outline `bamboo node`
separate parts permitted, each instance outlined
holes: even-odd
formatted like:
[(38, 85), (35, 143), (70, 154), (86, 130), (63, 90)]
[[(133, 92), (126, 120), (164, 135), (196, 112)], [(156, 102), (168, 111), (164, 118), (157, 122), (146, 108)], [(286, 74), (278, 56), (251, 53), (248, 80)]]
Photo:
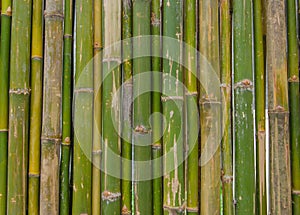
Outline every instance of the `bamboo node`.
[(241, 81), (236, 83), (234, 86), (235, 89), (239, 88), (240, 89), (250, 90), (250, 92), (253, 88), (253, 83), (252, 81), (248, 79), (245, 79)]
[(156, 18), (156, 15), (153, 11), (151, 14), (151, 24), (156, 27), (160, 26), (161, 22), (160, 23), (160, 19)]
[(59, 137), (44, 136), (41, 136), (41, 140), (49, 141), (60, 142), (61, 142), (61, 138)]
[(176, 206), (164, 205), (163, 207), (164, 209), (169, 211), (172, 212), (172, 211), (181, 213), (182, 212), (184, 211), (186, 207), (185, 208), (185, 204), (181, 205), (183, 206)]
[(2, 15), (11, 16), (12, 16), (12, 10), (10, 5), (5, 12), (6, 13), (2, 13)]
[(233, 179), (233, 176), (229, 175), (223, 175), (222, 178), (222, 182), (225, 183), (232, 183)]
[(93, 93), (94, 91), (94, 89), (92, 88), (78, 88), (74, 90), (74, 93), (78, 94), (79, 93)]
[(152, 149), (156, 150), (160, 150), (161, 148), (161, 144), (159, 143), (154, 143), (156, 144), (152, 144)]
[(49, 11), (44, 11), (44, 17), (47, 18), (55, 18), (64, 19), (64, 15), (62, 13), (51, 11), (47, 12)]
[(299, 83), (299, 77), (298, 77), (295, 75), (294, 75), (288, 79), (288, 82), (293, 83)]
[(38, 173), (29, 173), (28, 176), (32, 178), (39, 178), (40, 176), (40, 174)]
[(216, 96), (210, 95), (205, 95), (199, 100), (199, 104), (201, 105), (210, 104), (210, 105), (215, 104), (221, 104), (220, 100), (219, 102)]
[(278, 104), (275, 108), (268, 111), (270, 115), (271, 114), (280, 114), (278, 113), (283, 114), (289, 114), (288, 110), (287, 112), (285, 108), (279, 105)]
[(73, 35), (69, 34), (64, 34), (64, 39), (69, 38), (73, 38)]
[(187, 212), (198, 212), (199, 210), (199, 208), (197, 207), (186, 207)]
[(8, 132), (8, 129), (0, 129), (0, 132)]
[(131, 211), (127, 209), (129, 208), (126, 207), (126, 205), (124, 205), (121, 212), (122, 215), (130, 215), (131, 213)]
[(183, 99), (184, 101), (183, 96), (161, 96), (161, 101), (164, 102), (168, 101), (169, 100), (182, 100), (183, 102)]
[(135, 132), (143, 134), (146, 134), (151, 132), (152, 131), (146, 128), (146, 127), (142, 125), (139, 125), (135, 127)]
[(300, 196), (300, 190), (292, 190), (292, 194), (295, 195)]
[(198, 92), (188, 92), (190, 91), (186, 92), (186, 96), (198, 96)]
[(44, 58), (42, 56), (36, 55), (32, 55), (31, 58), (33, 60), (42, 60)]
[(230, 84), (222, 83), (220, 85), (221, 88), (227, 88), (225, 89), (231, 88), (231, 85)]
[(94, 45), (94, 49), (102, 50), (101, 49), (103, 48), (101, 43), (99, 42), (95, 42)]
[(21, 95), (21, 94), (25, 95), (29, 95), (31, 90), (32, 89), (10, 89), (9, 92), (10, 94), (14, 94)]
[(121, 197), (121, 193), (117, 192), (118, 193), (114, 193), (107, 191), (103, 191), (102, 194), (102, 200), (106, 201), (113, 202), (117, 200)]
[(91, 154), (96, 155), (101, 155), (102, 154), (102, 150), (95, 150), (91, 152), (93, 153)]

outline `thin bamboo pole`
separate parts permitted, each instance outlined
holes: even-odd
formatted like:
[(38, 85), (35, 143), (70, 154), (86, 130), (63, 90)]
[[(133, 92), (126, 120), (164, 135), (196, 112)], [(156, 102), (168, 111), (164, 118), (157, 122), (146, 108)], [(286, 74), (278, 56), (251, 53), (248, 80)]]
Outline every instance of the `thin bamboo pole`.
[(93, 122), (93, 106), (94, 90), (93, 67), (93, 4), (93, 0), (79, 0), (75, 2), (76, 37), (75, 42), (76, 46), (75, 55), (75, 74), (74, 97), (74, 140), (73, 163), (73, 177), (72, 210), (72, 214), (91, 214), (92, 206), (92, 162)]
[(31, 14), (32, 4), (31, 0), (20, 1), (16, 0), (14, 2), (11, 32), (10, 71), (9, 107), (9, 138), (8, 151), (7, 198), (7, 214), (26, 214), (27, 202), (27, 178), (28, 148), (28, 135), (29, 131), (28, 127), (29, 117), (29, 97), (30, 91), (29, 87), (30, 77), (30, 58), (31, 24)]
[(11, 17), (12, 13), (11, 4), (11, 0), (5, 0), (1, 2), (1, 41), (0, 46), (1, 54), (0, 85), (0, 90), (1, 94), (0, 101), (0, 155), (1, 159), (0, 164), (0, 175), (3, 177), (0, 181), (0, 214), (6, 214), (7, 186), (7, 160), (8, 138), (8, 134), (9, 102), (8, 104), (9, 98), (9, 74), (10, 52), (10, 44), (11, 22)]
[[(182, 0), (173, 1), (165, 0), (163, 2), (163, 55), (163, 93), (162, 98), (163, 110), (163, 114), (165, 117), (163, 140), (163, 171), (164, 175), (163, 182), (163, 202), (164, 214), (182, 214), (185, 209), (184, 181), (183, 148), (183, 111), (183, 89), (182, 85), (183, 81), (183, 72), (180, 64), (182, 57), (182, 46), (181, 48), (183, 31), (182, 27), (183, 23), (182, 11)], [(168, 42), (167, 37), (174, 38), (177, 42), (171, 46), (170, 42)]]
[(290, 112), (290, 123), (291, 159), (292, 181), (292, 201), (293, 214), (300, 214), (300, 131), (300, 104), (299, 81), (299, 68), (298, 63), (299, 54), (297, 37), (296, 12), (296, 2), (292, 0), (287, 0), (287, 17), (288, 39), (288, 74), (289, 90)]
[(248, 1), (244, 2), (236, 0), (233, 3), (233, 33), (234, 41), (233, 43), (234, 57), (234, 125), (235, 165), (234, 169), (235, 173), (235, 190), (236, 212), (238, 214), (255, 214), (255, 167), (254, 132), (252, 109), (253, 105), (253, 80), (252, 57), (252, 1)]
[(41, 170), (40, 193), (40, 213), (47, 214), (57, 214), (59, 211), (59, 166), (60, 154), (61, 132), (61, 105), (62, 89), (63, 51), (63, 0), (58, 1), (52, 0), (46, 0), (46, 8), (44, 12), (45, 26), (45, 37), (44, 60), (44, 74), (43, 97), (42, 127), (41, 140)]
[(122, 148), (122, 160), (123, 158), (122, 167), (122, 215), (131, 214), (132, 189), (131, 174), (132, 169), (131, 165), (132, 153), (131, 147), (132, 147), (131, 143), (132, 131), (131, 133), (132, 125), (132, 116), (131, 112), (132, 96), (132, 60), (132, 45), (130, 39), (132, 36), (132, 4), (131, 0), (122, 0), (122, 54), (123, 63), (122, 72), (123, 76), (122, 99)]
[(101, 143), (102, 109), (102, 94), (101, 90), (102, 78), (102, 25), (102, 0), (94, 0), (94, 62), (94, 107), (93, 112), (94, 116), (93, 127), (93, 149), (92, 157), (93, 161), (92, 174), (92, 215), (101, 215), (101, 172), (100, 168), (101, 162)]
[(185, 65), (187, 69), (185, 71), (185, 83), (187, 90), (185, 93), (186, 121), (185, 119), (186, 125), (185, 127), (186, 131), (186, 140), (187, 172), (187, 186), (186, 190), (187, 194), (187, 214), (199, 214), (198, 201), (198, 143), (199, 121), (199, 114), (198, 109), (195, 109), (197, 102), (198, 97), (197, 84), (197, 62), (197, 53), (195, 52), (196, 46), (196, 40), (197, 36), (196, 29), (196, 0), (186, 0), (184, 7), (184, 38), (185, 46), (184, 55)]
[[(120, 97), (116, 98), (121, 82), (121, 71), (119, 65), (121, 61), (121, 47), (117, 45), (115, 47), (114, 43), (120, 42), (122, 33), (121, 32), (121, 0), (116, 1), (104, 0), (103, 3), (103, 43), (104, 47), (103, 60), (103, 85), (102, 108), (103, 112), (102, 125), (103, 142), (102, 147), (103, 154), (102, 155), (102, 164), (101, 164), (103, 171), (101, 177), (101, 210), (102, 214), (121, 214), (121, 182), (120, 178), (121, 168), (121, 161), (119, 157), (121, 155), (120, 120)], [(110, 169), (114, 171), (114, 176), (105, 171)], [(114, 156), (112, 158), (112, 152)]]
[(161, 60), (159, 56), (161, 56), (161, 41), (160, 37), (161, 33), (161, 0), (152, 0), (151, 5), (151, 35), (153, 35), (152, 40), (152, 57), (151, 61), (152, 65), (151, 70), (153, 74), (152, 77), (152, 118), (152, 157), (153, 165), (152, 169), (153, 173), (153, 215), (160, 215), (163, 213), (162, 196), (162, 183), (163, 183), (161, 174), (162, 172), (162, 161), (161, 157), (162, 153), (162, 120), (160, 115), (162, 111), (161, 98), (162, 87), (161, 86), (162, 81), (161, 78)]
[(43, 61), (43, 0), (33, 0), (33, 8), (32, 27), (31, 50), (31, 90), (30, 113), (30, 125), (29, 148), (29, 164), (28, 199), (28, 213), (33, 215), (37, 215), (39, 212), (39, 196), (40, 174), (40, 138), (41, 134), (42, 114), (42, 93)]
[(221, 69), (221, 80), (222, 86), (221, 88), (224, 101), (222, 101), (223, 105), (222, 120), (223, 124), (222, 131), (223, 129), (222, 148), (222, 181), (223, 211), (224, 215), (229, 215), (233, 214), (233, 187), (232, 183), (233, 175), (232, 136), (232, 130), (231, 97), (231, 88), (232, 84), (231, 79), (231, 28), (231, 16), (230, 12), (231, 2), (228, 0), (222, 0), (220, 6), (220, 39), (221, 47), (220, 45)]
[[(199, 40), (199, 48), (201, 56), (200, 61), (200, 82), (202, 86), (200, 89), (200, 112), (201, 144), (201, 154), (205, 153), (207, 148), (211, 153), (215, 147), (217, 147), (214, 154), (212, 156), (205, 164), (201, 163), (201, 210), (200, 214), (220, 214), (220, 180), (221, 176), (220, 149), (220, 142), (221, 125), (215, 122), (220, 122), (220, 103), (220, 91), (216, 91), (211, 83), (211, 75), (208, 74), (214, 72), (217, 77), (220, 78), (219, 59), (219, 39), (218, 35), (219, 31), (218, 18), (218, 1), (202, 0), (199, 3), (199, 33), (200, 31)], [(213, 70), (210, 70), (209, 64), (210, 64)]]
[(60, 205), (60, 215), (68, 215), (70, 211), (70, 172), (69, 174), (70, 166), (70, 158), (71, 136), (71, 125), (72, 121), (71, 119), (72, 113), (71, 113), (72, 83), (72, 51), (73, 45), (72, 47), (73, 37), (72, 39), (73, 31), (73, 0), (64, 0), (64, 18), (65, 16), (64, 25), (64, 36), (63, 59), (63, 70), (62, 107), (62, 133), (61, 152), (60, 175)]
[(287, 69), (287, 57), (286, 53), (287, 49), (286, 45), (287, 39), (286, 18), (285, 14), (286, 8), (286, 4), (284, 0), (267, 0), (267, 10), (266, 15), (267, 19), (266, 40), (267, 60), (268, 82), (268, 110), (270, 130), (270, 143), (269, 141), (270, 160), (270, 214), (292, 214), (291, 199), (291, 186), (290, 161), (289, 138), (289, 115)]
[[(153, 208), (151, 172), (152, 172), (151, 159), (152, 150), (151, 143), (151, 129), (149, 119), (150, 121), (151, 107), (151, 95), (150, 91), (151, 87), (151, 76), (149, 72), (151, 68), (151, 60), (150, 56), (151, 46), (150, 40), (145, 43), (141, 43), (142, 39), (140, 38), (145, 35), (149, 35), (151, 31), (151, 1), (145, 0), (135, 0), (133, 3), (133, 32), (132, 30), (133, 37), (140, 37), (135, 39), (136, 41), (133, 47), (133, 56), (137, 56), (143, 50), (146, 56), (133, 59), (133, 100), (134, 98), (133, 107), (133, 128), (134, 158), (134, 183), (133, 187), (134, 195), (134, 210), (135, 214), (143, 214), (147, 215), (152, 213)], [(147, 168), (141, 168), (140, 162), (147, 162)], [(141, 95), (142, 89), (146, 89), (146, 92)], [(140, 180), (142, 176), (148, 180)]]
[(256, 130), (256, 145), (257, 143), (256, 152), (257, 155), (256, 160), (257, 165), (256, 172), (257, 181), (256, 185), (257, 194), (256, 192), (257, 209), (257, 213), (262, 215), (267, 213), (266, 194), (266, 143), (265, 120), (265, 62), (263, 37), (262, 8), (262, 0), (254, 0), (253, 3), (254, 29), (254, 53), (255, 84), (255, 96)]

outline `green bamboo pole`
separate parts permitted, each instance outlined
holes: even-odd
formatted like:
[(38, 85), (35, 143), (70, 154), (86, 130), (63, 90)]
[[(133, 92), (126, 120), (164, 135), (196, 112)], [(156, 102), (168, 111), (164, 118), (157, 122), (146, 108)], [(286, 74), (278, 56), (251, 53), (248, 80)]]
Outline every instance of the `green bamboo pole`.
[(30, 52), (31, 30), (31, 12), (32, 4), (31, 0), (20, 1), (16, 0), (13, 3), (11, 40), (10, 63), (10, 78), (9, 101), (9, 138), (8, 151), (7, 198), (7, 214), (26, 214), (27, 202), (27, 178), (28, 148), (28, 140), (29, 104), (29, 96), (30, 92), (29, 87), (30, 75)]
[[(217, 77), (220, 78), (219, 60), (219, 39), (218, 35), (219, 31), (218, 18), (218, 1), (202, 0), (199, 3), (199, 24), (200, 22), (199, 30), (200, 34), (199, 37), (199, 48), (201, 56), (200, 59), (200, 81), (202, 85), (200, 89), (200, 112), (201, 144), (201, 155), (208, 149), (208, 151), (213, 151), (214, 147), (217, 147), (214, 154), (212, 156), (206, 163), (201, 163), (201, 204), (200, 202), (201, 207), (200, 214), (220, 214), (220, 180), (221, 176), (220, 149), (220, 139), (221, 125), (215, 122), (220, 122), (220, 91), (215, 91), (215, 86), (211, 85), (212, 82), (210, 73), (214, 72)], [(208, 61), (213, 70), (211, 71), (209, 66), (206, 61)]]
[(64, 36), (63, 59), (63, 70), (62, 107), (62, 133), (61, 152), (60, 175), (60, 200), (59, 209), (61, 215), (68, 215), (70, 208), (70, 176), (69, 172), (70, 166), (70, 157), (71, 135), (71, 100), (72, 92), (71, 94), (72, 78), (72, 45), (73, 37), (72, 39), (73, 29), (73, 0), (65, 0), (64, 3), (65, 6), (64, 11)]
[[(165, 117), (165, 131), (163, 135), (163, 171), (164, 175), (163, 184), (163, 202), (164, 214), (183, 214), (185, 202), (184, 193), (184, 166), (182, 162), (183, 160), (183, 121), (182, 117), (183, 105), (183, 90), (182, 86), (183, 78), (183, 73), (180, 64), (182, 56), (181, 47), (183, 29), (182, 28), (182, 0), (171, 1), (165, 0), (163, 2), (163, 57), (163, 94), (162, 98), (163, 110), (163, 114)], [(177, 43), (173, 44), (168, 43), (166, 36), (177, 40)]]
[(254, 135), (254, 131), (252, 111), (253, 101), (253, 82), (252, 59), (252, 19), (251, 14), (252, 8), (252, 1), (241, 2), (243, 1), (233, 0), (233, 31), (234, 43), (233, 41), (234, 51), (234, 123), (235, 165), (235, 189), (236, 213), (239, 214), (255, 214), (255, 166)]
[(92, 152), (93, 150), (92, 157), (93, 161), (92, 172), (92, 214), (97, 215), (101, 214), (101, 181), (101, 172), (100, 168), (101, 158), (101, 137), (100, 133), (101, 131), (102, 109), (101, 111), (102, 104), (102, 100), (101, 96), (102, 94), (101, 90), (102, 74), (102, 63), (101, 65), (102, 59), (102, 0), (94, 0), (94, 60), (94, 107), (93, 112), (94, 116), (93, 127), (93, 147)]
[(221, 66), (221, 76), (223, 101), (223, 105), (222, 120), (223, 124), (222, 153), (222, 181), (223, 211), (224, 215), (229, 215), (233, 214), (233, 189), (232, 185), (233, 173), (233, 167), (232, 163), (233, 159), (232, 152), (232, 130), (231, 122), (232, 124), (231, 103), (231, 88), (232, 84), (231, 79), (231, 16), (230, 11), (231, 1), (225, 0), (220, 2), (220, 35), (221, 39), (220, 40), (221, 44), (220, 48)]
[(198, 206), (198, 142), (199, 120), (199, 114), (197, 109), (194, 109), (198, 99), (196, 69), (197, 55), (194, 49), (196, 49), (196, 0), (186, 0), (184, 7), (184, 30), (185, 54), (184, 59), (186, 68), (188, 68), (185, 72), (185, 83), (187, 90), (185, 93), (186, 121), (186, 126), (187, 154), (187, 179), (187, 186), (186, 190), (187, 194), (187, 214), (198, 214), (199, 209)]
[(162, 123), (160, 115), (162, 111), (161, 102), (161, 59), (157, 56), (161, 56), (161, 44), (160, 40), (161, 30), (161, 0), (152, 0), (151, 5), (151, 35), (153, 35), (152, 40), (152, 57), (151, 61), (152, 65), (151, 70), (153, 72), (152, 79), (152, 137), (152, 155), (153, 165), (152, 169), (153, 173), (153, 184), (152, 182), (153, 190), (153, 215), (160, 215), (163, 213), (162, 196), (162, 183), (163, 183), (161, 174), (162, 172), (162, 162), (161, 158), (162, 152)]
[(267, 213), (266, 190), (266, 143), (265, 120), (265, 83), (264, 46), (263, 39), (262, 6), (262, 0), (254, 0), (253, 3), (254, 29), (254, 56), (255, 65), (254, 63), (255, 75), (255, 96), (256, 130), (256, 155), (257, 153), (256, 161), (257, 165), (256, 172), (257, 181), (256, 186), (256, 190), (257, 214), (263, 215)]
[(268, 82), (268, 108), (270, 136), (269, 148), (270, 154), (270, 213), (273, 214), (292, 214), (291, 199), (291, 185), (289, 140), (289, 113), (288, 94), (287, 61), (286, 53), (287, 49), (286, 44), (287, 40), (286, 19), (285, 13), (286, 9), (286, 3), (282, 0), (267, 0), (267, 25), (266, 40), (267, 60)]
[(63, 0), (58, 1), (52, 0), (45, 1), (46, 7), (44, 12), (45, 26), (44, 70), (43, 99), (42, 125), (41, 140), (41, 164), (40, 199), (40, 213), (47, 214), (57, 214), (59, 211), (59, 166), (60, 154), (61, 132), (61, 108), (62, 86), (63, 54)]
[(76, 31), (75, 70), (74, 101), (74, 140), (73, 163), (73, 182), (72, 205), (72, 214), (91, 214), (92, 206), (92, 166), (91, 162), (92, 156), (93, 128), (93, 99), (94, 95), (93, 62), (92, 60), (93, 56), (93, 5), (91, 0), (79, 0), (75, 2), (76, 28), (75, 26)]
[[(151, 77), (150, 73), (143, 73), (145, 72), (149, 72), (151, 68), (151, 57), (150, 59), (151, 44), (149, 40), (145, 43), (141, 43), (141, 39), (137, 37), (136, 42), (133, 46), (133, 56), (137, 56), (143, 50), (146, 56), (141, 58), (134, 58), (133, 63), (133, 73), (134, 77), (133, 82), (133, 97), (134, 101), (133, 106), (133, 124), (134, 162), (135, 160), (134, 169), (134, 210), (135, 214), (146, 214), (144, 215), (152, 214), (152, 201), (151, 160), (152, 147), (151, 146), (151, 128), (149, 123), (151, 111), (151, 95), (150, 91), (151, 87)], [(148, 35), (151, 33), (151, 2), (147, 0), (135, 0), (133, 3), (133, 37)], [(143, 162), (148, 163), (147, 167), (143, 168), (139, 164)], [(146, 93), (140, 95), (143, 89), (146, 89)], [(140, 181), (141, 177), (149, 179)]]
[(122, 38), (123, 42), (122, 51), (123, 66), (122, 71), (123, 75), (122, 110), (122, 148), (122, 160), (123, 158), (122, 167), (122, 215), (131, 214), (131, 199), (132, 193), (131, 178), (131, 156), (132, 151), (131, 148), (131, 141), (132, 131), (131, 133), (132, 123), (131, 109), (132, 99), (132, 46), (129, 38), (133, 37), (132, 36), (132, 2), (127, 0), (122, 0)]
[[(103, 152), (102, 157), (102, 163), (101, 165), (104, 172), (101, 175), (101, 210), (102, 214), (121, 214), (121, 182), (120, 178), (121, 168), (121, 160), (117, 157), (121, 155), (120, 120), (120, 98), (117, 98), (113, 104), (113, 99), (120, 87), (121, 81), (121, 72), (119, 64), (121, 61), (121, 47), (112, 45), (121, 40), (121, 0), (116, 1), (104, 0), (103, 3), (103, 43), (105, 50), (103, 54), (103, 85), (102, 108), (103, 112), (102, 131), (103, 140), (102, 149)], [(112, 169), (114, 173), (114, 176), (105, 171)], [(113, 157), (110, 155), (116, 155)]]
[(43, 66), (43, 0), (34, 0), (33, 3), (32, 31), (31, 46), (31, 90), (30, 113), (30, 125), (29, 148), (29, 164), (28, 199), (28, 213), (33, 215), (37, 215), (39, 212), (39, 196), (40, 174), (40, 138), (41, 134), (42, 114), (42, 88)]
[(287, 16), (288, 38), (288, 72), (289, 90), (290, 112), (290, 129), (291, 153), (292, 187), (292, 201), (293, 214), (300, 214), (300, 131), (300, 104), (299, 81), (299, 73), (298, 60), (299, 56), (297, 36), (296, 15), (296, 8), (295, 1), (289, 0), (287, 2)]
[(0, 174), (2, 177), (0, 184), (0, 214), (6, 214), (7, 178), (7, 160), (8, 138), (8, 124), (9, 112), (8, 114), (9, 106), (8, 102), (9, 98), (9, 74), (10, 52), (10, 44), (11, 22), (11, 0), (5, 0), (1, 2), (1, 41), (0, 45), (1, 55), (0, 83), (0, 92), (2, 92), (0, 99), (0, 158), (1, 156), (0, 163)]

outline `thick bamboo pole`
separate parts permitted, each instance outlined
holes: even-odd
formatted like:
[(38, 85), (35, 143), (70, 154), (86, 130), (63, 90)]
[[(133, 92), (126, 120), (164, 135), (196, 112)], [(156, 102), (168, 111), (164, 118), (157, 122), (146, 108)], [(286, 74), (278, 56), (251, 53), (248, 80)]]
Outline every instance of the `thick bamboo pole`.
[[(121, 0), (114, 1), (108, 0), (103, 0), (103, 43), (104, 47), (103, 60), (103, 85), (102, 107), (103, 113), (102, 134), (103, 138), (102, 151), (102, 164), (101, 164), (103, 171), (101, 177), (101, 210), (102, 214), (121, 214), (121, 182), (120, 178), (121, 168), (121, 161), (119, 157), (121, 155), (120, 120), (120, 98), (117, 92), (119, 90), (121, 82), (121, 71), (120, 67), (121, 57), (121, 46), (113, 44), (121, 41)], [(109, 173), (105, 171), (109, 169), (114, 171), (114, 175), (109, 174)], [(112, 158), (112, 152), (114, 156)]]
[(44, 73), (43, 96), (43, 102), (41, 144), (41, 170), (40, 193), (40, 213), (47, 214), (57, 214), (59, 211), (59, 166), (60, 154), (61, 132), (61, 103), (62, 93), (63, 49), (63, 0), (55, 1), (57, 0), (46, 0), (46, 7), (44, 12), (45, 26), (45, 37), (44, 60)]
[(184, 7), (184, 43), (185, 41), (184, 59), (185, 63), (184, 64), (188, 69), (185, 70), (185, 87), (186, 85), (185, 99), (186, 121), (185, 119), (186, 125), (185, 127), (186, 131), (186, 142), (187, 170), (186, 176), (187, 208), (187, 214), (199, 214), (198, 201), (198, 143), (199, 121), (199, 114), (198, 109), (195, 109), (197, 102), (198, 97), (197, 86), (197, 53), (195, 52), (196, 46), (196, 40), (197, 36), (196, 29), (196, 0), (186, 0)]
[(11, 14), (12, 16), (11, 0), (5, 0), (1, 2), (1, 41), (0, 46), (1, 54), (0, 85), (0, 90), (1, 94), (0, 101), (0, 158), (1, 156), (0, 165), (0, 175), (3, 177), (0, 181), (0, 214), (6, 214), (7, 186), (7, 160), (8, 138), (8, 134), (9, 102), (9, 76), (10, 54), (10, 46), (11, 24)]
[(152, 57), (151, 61), (152, 65), (151, 70), (153, 72), (152, 79), (152, 138), (152, 155), (153, 165), (152, 169), (153, 173), (153, 215), (161, 215), (163, 212), (162, 183), (163, 183), (161, 174), (162, 172), (162, 161), (161, 157), (162, 153), (162, 120), (160, 115), (162, 111), (161, 98), (162, 87), (161, 86), (162, 82), (161, 78), (161, 65), (162, 65), (160, 57), (161, 55), (161, 23), (162, 14), (161, 7), (161, 0), (152, 0), (151, 5), (151, 35), (153, 35), (152, 40), (152, 45), (151, 49)]
[(232, 160), (233, 162), (232, 145), (232, 128), (231, 91), (232, 82), (231, 81), (231, 58), (232, 60), (231, 51), (231, 17), (230, 10), (231, 2), (228, 0), (222, 0), (220, 6), (220, 42), (221, 78), (221, 87), (223, 98), (223, 106), (222, 119), (223, 125), (222, 129), (223, 133), (222, 144), (222, 181), (223, 211), (224, 215), (229, 215), (233, 214), (233, 187), (232, 183), (233, 175), (233, 167)]
[[(204, 165), (201, 161), (201, 210), (200, 214), (220, 214), (220, 180), (221, 176), (220, 149), (220, 137), (221, 131), (220, 116), (220, 90), (215, 90), (215, 86), (212, 85), (211, 75), (208, 73), (215, 73), (216, 77), (220, 78), (219, 57), (219, 39), (218, 32), (219, 34), (218, 15), (218, 1), (202, 0), (199, 3), (199, 48), (201, 56), (200, 59), (200, 81), (202, 85), (200, 89), (200, 112), (201, 144), (201, 150), (202, 158), (207, 148), (211, 153), (216, 146), (215, 152), (212, 156)], [(211, 64), (212, 70), (210, 70), (210, 66)]]
[(31, 0), (20, 1), (16, 0), (13, 3), (11, 40), (10, 65), (10, 78), (9, 101), (9, 139), (8, 152), (7, 199), (7, 214), (26, 214), (27, 202), (27, 185), (28, 141), (29, 103), (29, 97), (30, 91), (29, 87), (30, 75), (30, 58), (31, 24), (31, 14), (32, 4)]
[(256, 192), (257, 207), (257, 213), (262, 215), (267, 213), (266, 194), (266, 143), (265, 120), (265, 60), (264, 51), (263, 34), (262, 11), (262, 0), (254, 0), (253, 3), (254, 29), (254, 51), (255, 87), (255, 96), (256, 130), (256, 145), (257, 143), (256, 152), (257, 155), (256, 160), (257, 165), (256, 172), (257, 181), (256, 185), (257, 194)]
[(123, 84), (122, 91), (123, 89), (122, 96), (122, 150), (121, 148), (123, 161), (122, 164), (122, 215), (131, 214), (132, 210), (131, 206), (132, 194), (132, 190), (131, 173), (132, 169), (131, 165), (132, 155), (131, 157), (132, 149), (131, 141), (132, 133), (131, 131), (132, 127), (132, 115), (131, 111), (132, 99), (132, 59), (132, 45), (131, 41), (132, 33), (132, 4), (131, 0), (123, 0), (122, 3), (122, 60), (123, 62), (122, 73)]
[[(136, 56), (143, 51), (147, 57), (133, 58), (133, 100), (134, 98), (133, 107), (133, 129), (134, 157), (134, 203), (134, 208), (135, 214), (146, 214), (144, 215), (152, 214), (152, 189), (151, 172), (152, 168), (151, 163), (151, 154), (152, 150), (151, 143), (151, 129), (149, 119), (150, 121), (151, 107), (151, 95), (150, 91), (151, 87), (151, 76), (149, 72), (151, 68), (151, 60), (150, 56), (151, 46), (150, 40), (145, 43), (141, 43), (142, 39), (140, 38), (136, 38), (133, 47), (133, 56)], [(145, 0), (135, 0), (133, 3), (133, 29), (132, 33), (134, 37), (140, 37), (151, 34), (151, 1)], [(140, 162), (147, 162), (147, 168), (141, 168)], [(146, 92), (141, 95), (142, 89), (146, 89)], [(143, 176), (147, 180), (140, 180)]]
[[(163, 51), (162, 55), (164, 59), (163, 62), (163, 93), (162, 98), (163, 110), (163, 114), (165, 118), (163, 140), (163, 171), (164, 175), (163, 182), (163, 202), (164, 214), (180, 214), (185, 210), (184, 205), (185, 205), (184, 190), (185, 185), (184, 181), (183, 148), (183, 107), (183, 72), (180, 64), (182, 57), (182, 46), (183, 24), (183, 9), (181, 0), (172, 1), (164, 0), (163, 3)], [(175, 39), (177, 43), (171, 45), (167, 37)]]
[(39, 196), (40, 174), (40, 138), (41, 134), (42, 114), (42, 93), (43, 61), (43, 0), (34, 0), (33, 3), (32, 31), (31, 46), (31, 90), (30, 113), (30, 125), (29, 148), (29, 170), (28, 193), (28, 213), (33, 215), (37, 215), (39, 212)]
[(91, 0), (79, 0), (75, 2), (76, 36), (75, 42), (76, 46), (75, 55), (75, 74), (74, 97), (74, 140), (73, 163), (73, 177), (72, 210), (72, 214), (91, 214), (92, 206), (92, 189), (91, 185), (92, 181), (92, 152), (93, 130), (93, 99), (94, 95), (93, 64), (92, 60), (93, 56), (93, 5)]
[(72, 39), (73, 31), (73, 0), (64, 0), (64, 18), (64, 36), (63, 59), (63, 78), (62, 82), (63, 86), (62, 91), (62, 133), (61, 152), (60, 175), (60, 205), (60, 215), (68, 215), (70, 211), (70, 172), (69, 174), (70, 166), (70, 158), (71, 136), (71, 127), (72, 122), (71, 118), (72, 114), (71, 112), (72, 84), (72, 49), (73, 37)]
[(253, 106), (253, 85), (252, 52), (252, 1), (244, 1), (233, 0), (233, 33), (234, 41), (233, 43), (234, 57), (234, 125), (235, 165), (234, 169), (235, 173), (235, 190), (236, 212), (238, 214), (255, 214), (255, 166), (254, 135), (254, 131), (252, 110)]
[(288, 74), (289, 90), (290, 112), (290, 123), (291, 159), (292, 181), (292, 204), (293, 214), (300, 214), (300, 131), (300, 104), (299, 81), (299, 68), (298, 64), (299, 56), (298, 44), (297, 35), (297, 27), (296, 22), (297, 18), (295, 1), (291, 0), (287, 0), (287, 17), (288, 39)]
[(287, 49), (286, 45), (287, 41), (286, 17), (285, 13), (286, 9), (286, 2), (283, 0), (267, 0), (267, 6), (266, 15), (267, 19), (266, 40), (268, 83), (268, 107), (270, 138), (269, 146), (270, 156), (270, 214), (292, 214), (291, 199), (291, 187), (290, 160), (289, 137), (289, 115), (287, 69)]
[(94, 67), (94, 104), (93, 113), (94, 117), (93, 124), (93, 138), (92, 159), (93, 163), (92, 170), (92, 214), (97, 215), (101, 215), (101, 172), (100, 168), (101, 162), (101, 140), (102, 112), (102, 94), (101, 90), (102, 78), (102, 25), (102, 0), (94, 0), (94, 18), (93, 16), (94, 24), (94, 57), (93, 61)]

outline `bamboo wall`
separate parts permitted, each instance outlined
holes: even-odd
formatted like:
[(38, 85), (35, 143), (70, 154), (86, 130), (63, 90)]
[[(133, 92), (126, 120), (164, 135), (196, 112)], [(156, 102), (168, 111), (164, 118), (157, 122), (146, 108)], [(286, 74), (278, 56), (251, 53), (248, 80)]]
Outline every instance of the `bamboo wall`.
[(44, 214), (105, 215), (121, 214), (150, 215), (170, 214), (233, 215), (300, 214), (300, 128), (299, 41), (300, 1), (293, 0), (55, 0), (1, 0), (0, 63), (0, 215)]

